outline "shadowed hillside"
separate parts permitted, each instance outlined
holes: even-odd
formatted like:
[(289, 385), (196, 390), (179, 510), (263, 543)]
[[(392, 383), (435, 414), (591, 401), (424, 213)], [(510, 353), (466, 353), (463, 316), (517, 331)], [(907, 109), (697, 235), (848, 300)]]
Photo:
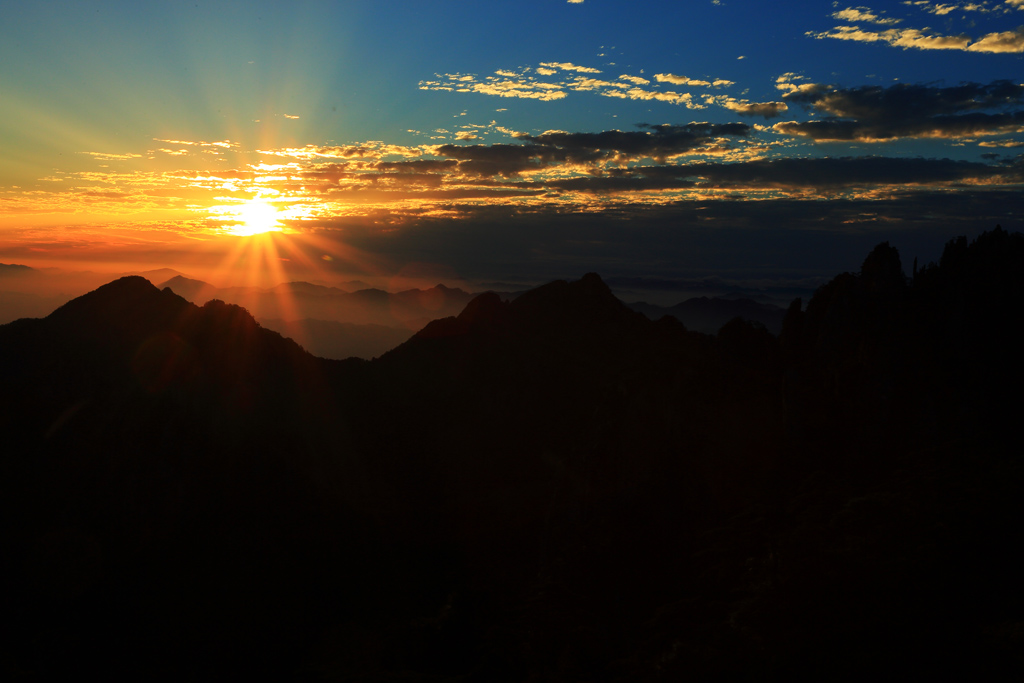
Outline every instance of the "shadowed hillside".
[(1024, 603), (1017, 568), (1024, 475), (1015, 443), (1021, 361), (1015, 315), (1024, 292), (1024, 237), (997, 230), (948, 244), (940, 261), (906, 273), (897, 251), (882, 243), (867, 256), (859, 273), (843, 273), (787, 310), (779, 337), (759, 323), (733, 318), (713, 336), (691, 331), (670, 316), (654, 321), (620, 303), (597, 275), (546, 284), (509, 301), (484, 293), (375, 361), (327, 361), (262, 326), (243, 308), (216, 300), (199, 307), (140, 278), (123, 278), (70, 302), (46, 318), (0, 325), (2, 559), (5, 575), (2, 666), (21, 677), (58, 677), (85, 670), (113, 676), (213, 679), (263, 677), (317, 680), (494, 680), (861, 679), (874, 675), (1020, 677)]

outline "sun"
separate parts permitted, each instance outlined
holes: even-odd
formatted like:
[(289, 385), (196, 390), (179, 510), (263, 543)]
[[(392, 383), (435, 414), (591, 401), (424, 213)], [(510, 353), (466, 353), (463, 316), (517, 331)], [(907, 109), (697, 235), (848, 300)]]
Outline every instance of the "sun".
[(256, 198), (247, 201), (239, 207), (233, 209), (239, 223), (230, 229), (231, 233), (240, 236), (249, 236), (276, 231), (280, 231), (284, 228), (278, 221), (279, 214), (277, 208), (269, 202), (260, 198)]

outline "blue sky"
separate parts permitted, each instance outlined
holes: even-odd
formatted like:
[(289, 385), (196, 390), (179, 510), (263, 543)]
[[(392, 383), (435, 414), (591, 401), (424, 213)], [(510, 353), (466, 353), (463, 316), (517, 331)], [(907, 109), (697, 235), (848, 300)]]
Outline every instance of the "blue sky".
[(587, 271), (642, 277), (810, 278), (855, 266), (874, 242), (889, 239), (910, 257), (934, 257), (946, 238), (995, 226), (1019, 229), (1024, 136), (1024, 0), (979, 2), (787, 3), (733, 2), (563, 2), (7, 3), (0, 39), (0, 262), (195, 266), (223, 263), (239, 238), (270, 228), (288, 272), (314, 267), (357, 275), (387, 274), (419, 263), (469, 280), (569, 278)]

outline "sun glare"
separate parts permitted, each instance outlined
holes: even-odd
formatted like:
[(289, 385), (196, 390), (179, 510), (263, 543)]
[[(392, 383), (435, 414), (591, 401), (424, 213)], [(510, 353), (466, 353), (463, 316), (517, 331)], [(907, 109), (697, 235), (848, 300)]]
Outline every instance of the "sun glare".
[(277, 208), (266, 200), (257, 198), (248, 201), (233, 210), (237, 218), (240, 222), (229, 230), (234, 234), (240, 236), (250, 236), (275, 231), (280, 231), (283, 227), (278, 221), (279, 214)]

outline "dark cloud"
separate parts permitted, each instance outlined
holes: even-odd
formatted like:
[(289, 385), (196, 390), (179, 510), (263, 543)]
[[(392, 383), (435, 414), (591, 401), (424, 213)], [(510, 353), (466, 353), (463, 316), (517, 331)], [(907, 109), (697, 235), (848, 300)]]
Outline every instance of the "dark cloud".
[(998, 177), (1014, 182), (1024, 181), (1024, 171), (1019, 164), (1008, 166), (944, 159), (869, 157), (763, 159), (737, 163), (697, 163), (675, 166), (662, 165), (613, 170), (594, 176), (544, 182), (545, 187), (570, 191), (601, 193), (649, 190), (682, 189), (701, 185), (721, 188), (764, 189), (778, 188), (790, 190), (852, 188), (880, 185), (920, 185), (977, 181)]
[(701, 278), (711, 273), (730, 278), (783, 280), (832, 275), (845, 270), (856, 270), (869, 250), (885, 239), (901, 250), (906, 265), (918, 256), (922, 264), (938, 258), (945, 241), (960, 234), (974, 235), (999, 223), (1009, 230), (1022, 229), (1019, 216), (1024, 214), (1024, 195), (1018, 191), (967, 187), (954, 192), (902, 191), (888, 193), (884, 199), (837, 199), (825, 202), (782, 198), (764, 201), (682, 200), (653, 206), (640, 201), (611, 204), (597, 212), (581, 210), (579, 206), (468, 205), (459, 209), (461, 219), (427, 213), (381, 216), (378, 223), (355, 229), (351, 221), (324, 223), (320, 235), (328, 239), (335, 231), (343, 243), (397, 262), (441, 263), (468, 278), (514, 279), (521, 276), (542, 280), (571, 277), (593, 270), (607, 277), (644, 275), (665, 278)]
[(662, 162), (669, 157), (695, 152), (718, 145), (722, 137), (747, 137), (752, 130), (751, 126), (741, 123), (714, 124), (708, 123), (693, 123), (685, 125), (659, 125), (639, 124), (640, 131), (625, 131), (613, 130), (594, 133), (573, 133), (561, 131), (551, 131), (538, 135), (524, 135), (519, 137), (527, 144), (463, 145), (445, 144), (436, 148), (435, 153), (439, 156), (460, 160), (459, 167), (463, 172), (476, 175), (509, 177), (531, 170), (540, 170), (557, 163), (593, 164), (605, 160), (624, 160), (649, 158)]
[(736, 164), (695, 164), (684, 167), (693, 175), (718, 186), (801, 188), (829, 188), (851, 186), (904, 184), (930, 184), (983, 179), (1006, 173), (1006, 168), (980, 163), (946, 159), (900, 158), (868, 156), (862, 157), (822, 158), (812, 159), (788, 158), (760, 160)]
[(780, 116), (789, 107), (783, 102), (738, 102), (731, 103), (726, 107), (742, 116), (759, 116), (768, 119)]
[(436, 148), (435, 153), (440, 156), (459, 160), (459, 169), (465, 173), (484, 176), (498, 175), (508, 177), (530, 170), (540, 170), (553, 163), (566, 161), (566, 154), (557, 148), (541, 145), (511, 145), (505, 144), (483, 145), (463, 145), (445, 144)]
[(426, 173), (449, 172), (454, 170), (457, 166), (458, 162), (453, 159), (441, 160), (418, 159), (412, 160), (392, 162), (379, 162), (374, 165), (375, 168), (385, 171), (411, 172), (418, 173)]
[(554, 146), (566, 151), (573, 159), (597, 156), (627, 156), (635, 158), (649, 157), (658, 160), (671, 156), (692, 152), (715, 142), (722, 136), (747, 137), (752, 130), (749, 125), (741, 123), (713, 124), (709, 123), (691, 123), (686, 125), (659, 125), (639, 124), (643, 130), (627, 132), (616, 130), (593, 133), (570, 133), (558, 131), (545, 133), (537, 136), (524, 136), (524, 139), (546, 146)]
[(1017, 131), (1024, 123), (1024, 110), (1006, 111), (1024, 106), (1024, 86), (1004, 79), (987, 84), (967, 83), (950, 87), (939, 87), (928, 85), (897, 84), (888, 87), (868, 86), (846, 89), (821, 87), (796, 89), (782, 97), (789, 102), (802, 104), (829, 117), (823, 120), (777, 123), (774, 129), (785, 134), (805, 136), (818, 140), (885, 140), (897, 138), (930, 137), (954, 138)]

